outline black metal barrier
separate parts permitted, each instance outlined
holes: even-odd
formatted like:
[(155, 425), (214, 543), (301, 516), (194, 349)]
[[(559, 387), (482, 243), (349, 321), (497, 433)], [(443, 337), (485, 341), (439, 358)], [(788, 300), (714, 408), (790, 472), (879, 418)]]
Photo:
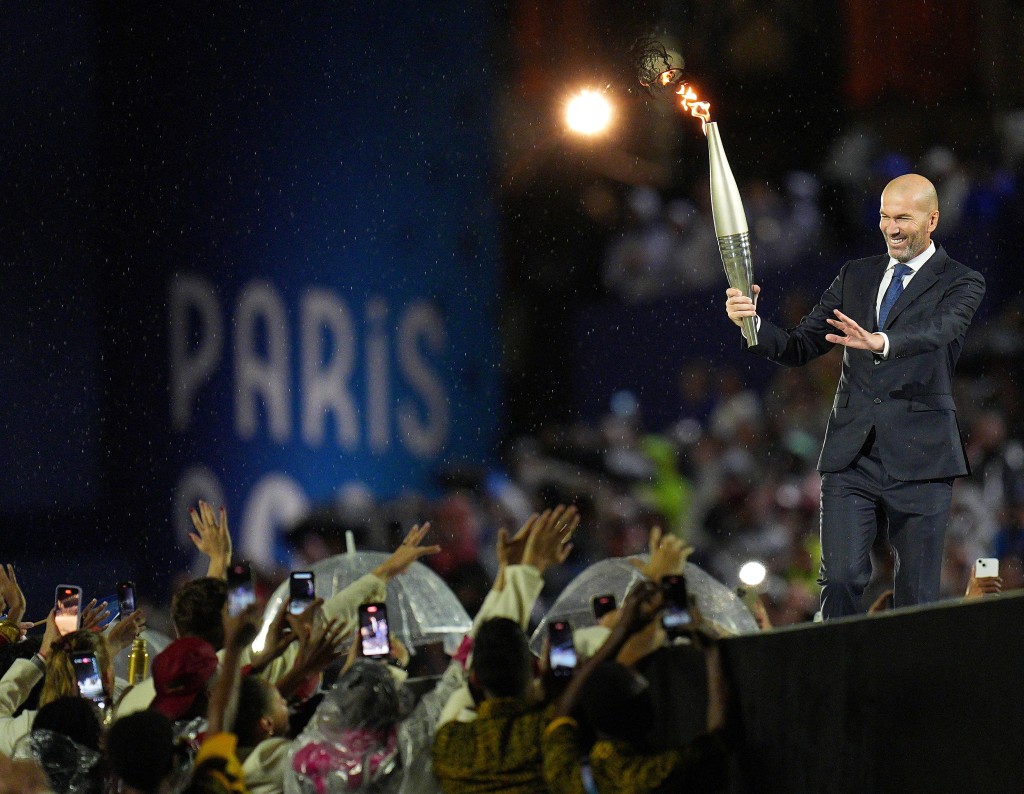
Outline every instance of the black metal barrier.
[[(725, 640), (722, 645), (724, 663), (731, 685), (738, 739), (730, 790), (734, 792), (854, 792), (1024, 792), (1024, 594), (1008, 594), (965, 603), (947, 603), (813, 625), (805, 625)], [(650, 740), (652, 747), (672, 745), (691, 737), (701, 729), (705, 703), (703, 662), (693, 647), (674, 646), (651, 657), (643, 667), (658, 697), (660, 715)]]

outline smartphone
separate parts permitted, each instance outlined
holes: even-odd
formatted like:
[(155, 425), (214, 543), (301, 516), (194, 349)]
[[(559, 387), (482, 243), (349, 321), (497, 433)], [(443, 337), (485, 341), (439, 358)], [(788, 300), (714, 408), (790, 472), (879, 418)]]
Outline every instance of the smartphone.
[(614, 594), (609, 593), (607, 594), (599, 595), (592, 597), (592, 607), (595, 620), (600, 620), (602, 616), (616, 609), (616, 600)]
[(119, 615), (121, 619), (125, 619), (136, 610), (135, 589), (134, 583), (130, 581), (124, 581), (117, 584), (117, 594)]
[(233, 617), (237, 616), (246, 610), (251, 605), (257, 602), (250, 564), (245, 561), (231, 564), (228, 569), (227, 578), (227, 604), (228, 614)]
[(663, 577), (661, 584), (664, 597), (665, 607), (662, 614), (662, 627), (671, 635), (681, 634), (692, 622), (692, 617), (690, 613), (688, 596), (685, 577), (680, 574), (671, 574)]
[(358, 612), (359, 627), (362, 656), (369, 658), (383, 658), (389, 656), (391, 652), (391, 648), (386, 604), (382, 602), (360, 604)]
[(55, 596), (55, 622), (59, 632), (62, 636), (75, 631), (80, 627), (80, 615), (82, 599), (82, 588), (76, 585), (61, 584), (57, 586)]
[(299, 615), (315, 600), (315, 577), (313, 571), (295, 571), (290, 574), (289, 583), (290, 606), (288, 611), (293, 615)]
[(94, 702), (101, 708), (106, 708), (108, 704), (107, 695), (104, 688), (99, 663), (95, 654), (90, 651), (78, 651), (71, 654), (72, 665), (74, 669), (79, 692), (81, 696)]
[(571, 624), (567, 621), (551, 621), (548, 625), (549, 647), (549, 667), (554, 677), (566, 677), (571, 676), (577, 664), (577, 656), (574, 644)]
[(975, 578), (999, 577), (999, 562), (998, 558), (977, 558), (975, 566)]

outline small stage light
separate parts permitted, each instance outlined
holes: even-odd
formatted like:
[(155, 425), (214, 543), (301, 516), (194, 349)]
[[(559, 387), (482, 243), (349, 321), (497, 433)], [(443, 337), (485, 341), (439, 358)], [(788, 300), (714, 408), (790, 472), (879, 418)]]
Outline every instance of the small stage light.
[(766, 568), (762, 563), (755, 561), (746, 562), (740, 569), (739, 574), (740, 581), (748, 587), (755, 587), (761, 584), (765, 579), (767, 572)]
[(612, 115), (611, 105), (603, 92), (595, 90), (584, 90), (570, 100), (566, 110), (566, 122), (572, 131), (585, 135), (595, 135), (604, 131), (610, 123)]

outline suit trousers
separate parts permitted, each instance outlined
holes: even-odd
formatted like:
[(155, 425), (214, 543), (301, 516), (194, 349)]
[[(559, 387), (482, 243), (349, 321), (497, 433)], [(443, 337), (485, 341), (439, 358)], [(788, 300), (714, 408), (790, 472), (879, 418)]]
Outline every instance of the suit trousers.
[(862, 613), (861, 597), (871, 577), (870, 551), (878, 533), (886, 531), (895, 555), (894, 605), (898, 607), (935, 601), (939, 596), (945, 532), (950, 514), (953, 479), (901, 481), (890, 476), (879, 458), (872, 429), (864, 446), (851, 464), (838, 472), (822, 472), (820, 531), (822, 547), (821, 586), (821, 606), (823, 618), (827, 619)]

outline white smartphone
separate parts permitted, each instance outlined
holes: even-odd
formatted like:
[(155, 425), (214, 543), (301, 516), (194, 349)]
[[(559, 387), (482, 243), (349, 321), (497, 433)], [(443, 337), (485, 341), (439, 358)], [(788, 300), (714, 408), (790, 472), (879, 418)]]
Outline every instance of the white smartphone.
[(975, 565), (975, 579), (994, 577), (998, 577), (999, 573), (999, 562), (998, 558), (977, 558)]

